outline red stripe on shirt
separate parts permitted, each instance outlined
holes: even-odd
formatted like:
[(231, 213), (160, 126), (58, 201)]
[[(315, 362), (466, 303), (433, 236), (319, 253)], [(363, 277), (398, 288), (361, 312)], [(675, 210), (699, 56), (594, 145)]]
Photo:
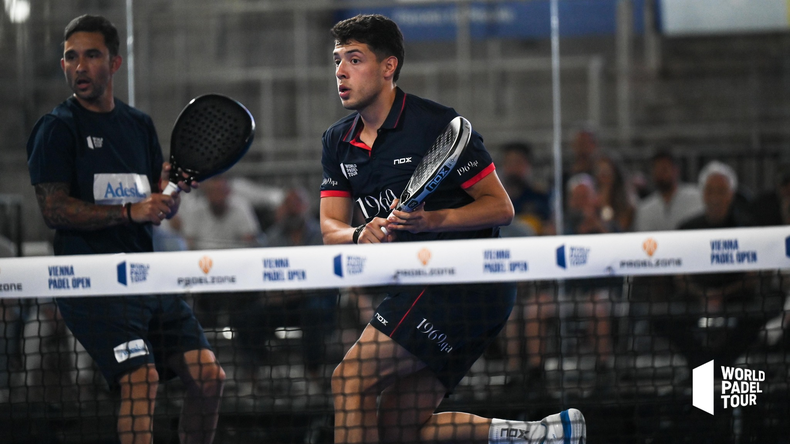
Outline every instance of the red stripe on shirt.
[(352, 145), (361, 148), (370, 152), (373, 149), (357, 138), (355, 138), (349, 142)]
[(423, 290), (418, 296), (413, 303), (409, 309), (404, 315), (390, 334), (389, 337), (392, 337), (397, 330), (405, 319), (410, 313), (416, 304), (422, 296), (425, 293), (426, 289), (423, 289)]
[(395, 124), (394, 123), (393, 127), (396, 128), (399, 122), (405, 108), (405, 103), (407, 94), (404, 93), (400, 111), (397, 118)]
[(461, 184), (461, 189), (467, 189), (477, 183), (495, 170), (495, 166), (493, 162), (485, 168), (472, 178)]
[(351, 193), (347, 191), (337, 190), (323, 190), (325, 191), (321, 191), (320, 196), (321, 198), (328, 197), (346, 197), (350, 198), (351, 197)]

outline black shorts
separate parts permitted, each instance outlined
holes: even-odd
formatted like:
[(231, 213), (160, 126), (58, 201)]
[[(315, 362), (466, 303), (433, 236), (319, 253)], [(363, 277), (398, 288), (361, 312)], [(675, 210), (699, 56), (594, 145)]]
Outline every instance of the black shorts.
[(181, 297), (174, 295), (146, 295), (140, 296), (59, 298), (57, 303), (65, 323), (94, 360), (112, 389), (117, 389), (119, 377), (147, 364), (154, 363), (162, 381), (176, 377), (175, 373), (166, 367), (168, 357), (199, 349), (211, 349), (202, 329), (192, 310)]
[(418, 287), (396, 287), (378, 307), (370, 324), (394, 340), (425, 363), (445, 386), (451, 392), (504, 326), (513, 308), (516, 292), (515, 283), (496, 283)]

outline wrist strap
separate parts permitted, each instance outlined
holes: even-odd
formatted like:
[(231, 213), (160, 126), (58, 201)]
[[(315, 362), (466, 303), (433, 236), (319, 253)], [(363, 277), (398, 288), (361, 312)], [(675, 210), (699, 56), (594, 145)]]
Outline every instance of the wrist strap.
[(124, 207), (126, 216), (127, 219), (130, 224), (133, 224), (134, 222), (131, 215), (131, 203), (127, 203), (122, 207)]
[(359, 237), (361, 233), (365, 226), (365, 224), (358, 226), (354, 231), (352, 238), (352, 243), (357, 244), (359, 243)]

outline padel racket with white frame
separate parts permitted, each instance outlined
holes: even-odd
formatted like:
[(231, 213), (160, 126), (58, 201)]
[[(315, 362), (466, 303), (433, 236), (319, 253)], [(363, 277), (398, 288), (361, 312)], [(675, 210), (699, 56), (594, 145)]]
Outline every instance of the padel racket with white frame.
[[(416, 168), (398, 200), (398, 204), (394, 210), (410, 212), (416, 208), (433, 192), (437, 189), (440, 184), (451, 172), (468, 145), (472, 134), (472, 128), (470, 122), (462, 116), (457, 116), (451, 120), (426, 153)], [(385, 234), (389, 233), (385, 227), (380, 227)]]
[(189, 183), (193, 181), (200, 182), (228, 170), (245, 155), (252, 143), (255, 130), (254, 118), (244, 105), (229, 97), (218, 94), (207, 94), (192, 99), (181, 112), (174, 125), (171, 138), (169, 160), (171, 167), (168, 184), (162, 194), (172, 194), (179, 190), (177, 183), (183, 181)]

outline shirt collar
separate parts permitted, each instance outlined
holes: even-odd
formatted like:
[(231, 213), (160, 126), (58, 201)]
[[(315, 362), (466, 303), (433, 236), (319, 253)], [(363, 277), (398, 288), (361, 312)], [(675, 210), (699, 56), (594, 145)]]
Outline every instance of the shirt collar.
[[(393, 104), (387, 117), (383, 123), (380, 129), (396, 129), (400, 123), (405, 107), (406, 93), (402, 91), (399, 87), (396, 87), (396, 95)], [(357, 112), (352, 125), (348, 132), (344, 135), (343, 140), (344, 142), (351, 143), (356, 139), (363, 126), (360, 115)]]

